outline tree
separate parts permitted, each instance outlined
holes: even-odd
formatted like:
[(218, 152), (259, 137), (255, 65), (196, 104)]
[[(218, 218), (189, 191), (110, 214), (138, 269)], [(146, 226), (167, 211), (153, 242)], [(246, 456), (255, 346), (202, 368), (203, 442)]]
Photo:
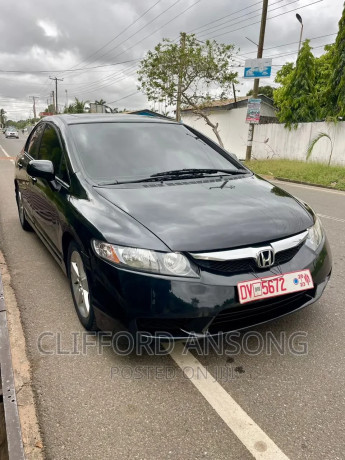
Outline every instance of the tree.
[(5, 110), (1, 108), (0, 111), (0, 125), (3, 126), (5, 125), (6, 118), (5, 113), (6, 115), (6, 111)]
[(87, 101), (82, 101), (75, 97), (75, 102), (71, 104), (67, 107), (64, 109), (64, 113), (84, 113), (84, 107)]
[(96, 99), (95, 104), (101, 105), (105, 105), (106, 103), (106, 101), (101, 98), (98, 102)]
[(333, 63), (332, 67), (333, 67), (330, 81), (329, 102), (329, 116), (345, 117), (345, 4), (344, 6), (342, 16), (339, 22), (339, 28), (334, 47)]
[(317, 96), (318, 103), (320, 107), (320, 117), (323, 119), (330, 116), (332, 109), (330, 106), (331, 95), (330, 82), (332, 77), (335, 49), (335, 44), (331, 45), (326, 45), (324, 49), (325, 53), (318, 58), (315, 59), (316, 79), (315, 85)]
[(309, 122), (316, 121), (320, 116), (320, 108), (315, 85), (316, 83), (315, 59), (311, 51), (308, 39), (303, 44), (299, 54), (295, 68), (289, 74), (288, 70), (291, 69), (291, 65), (284, 69), (284, 73), (278, 78), (282, 78), (283, 86), (274, 95), (274, 99), (278, 109), (277, 115), (280, 122), (284, 122), (286, 127), (296, 126), (300, 122)]
[[(258, 90), (258, 94), (262, 94), (270, 98), (271, 99), (273, 99), (273, 95), (274, 89), (272, 86), (268, 85), (264, 86), (259, 86)], [(252, 96), (253, 94), (253, 89), (251, 89), (247, 94), (247, 96)]]
[(194, 114), (203, 119), (212, 129), (218, 140), (219, 144), (223, 146), (217, 123), (212, 122), (206, 108), (211, 101), (223, 97), (230, 96), (232, 89), (232, 85), (238, 73), (232, 71), (232, 58), (234, 46), (230, 45), (219, 44), (215, 41), (199, 42), (193, 34), (181, 33), (181, 39), (180, 44), (165, 39), (155, 47), (154, 51), (149, 51), (146, 56), (140, 63), (140, 67), (138, 72), (139, 88), (147, 97), (149, 101), (162, 102), (176, 106), (176, 118), (179, 119), (179, 105), (191, 107)]
[(284, 64), (282, 68), (278, 71), (275, 78), (275, 83), (282, 85), (274, 90), (273, 97), (274, 103), (279, 113), (279, 111), (283, 103), (286, 91), (286, 86), (290, 83), (294, 69), (294, 63), (289, 62)]
[(49, 104), (47, 108), (44, 111), (44, 112), (49, 113), (55, 113), (55, 105), (53, 104)]

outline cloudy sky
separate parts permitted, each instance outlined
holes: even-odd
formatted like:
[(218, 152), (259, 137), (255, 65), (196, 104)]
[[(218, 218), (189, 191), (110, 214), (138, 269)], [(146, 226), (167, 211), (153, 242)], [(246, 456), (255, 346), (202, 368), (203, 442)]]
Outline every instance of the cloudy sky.
[[(44, 110), (51, 98), (51, 91), (55, 89), (55, 82), (48, 77), (57, 77), (64, 80), (58, 82), (59, 105), (62, 109), (66, 102), (72, 102), (75, 98), (92, 101), (103, 98), (112, 107), (132, 109), (148, 107), (159, 111), (160, 107), (149, 104), (144, 95), (137, 92), (136, 71), (140, 59), (164, 37), (176, 39), (181, 31), (195, 33), (200, 40), (214, 38), (219, 42), (234, 44), (240, 50), (235, 59), (240, 78), (242, 77), (244, 58), (256, 57), (256, 47), (245, 37), (258, 42), (262, 1), (252, 0), (91, 0), (22, 0), (14, 4), (5, 0), (0, 0), (0, 108), (6, 109), (8, 118), (16, 120), (32, 116), (32, 96), (36, 97), (37, 112)], [(302, 16), (304, 25), (304, 38), (310, 38), (315, 56), (323, 53), (323, 45), (334, 42), (343, 6), (343, 0), (269, 0), (269, 7), (264, 56), (273, 57), (274, 73), (286, 62), (295, 60), (301, 26), (295, 16), (297, 12)], [(238, 92), (243, 96), (252, 84), (239, 78)], [(274, 77), (260, 82), (274, 85)]]

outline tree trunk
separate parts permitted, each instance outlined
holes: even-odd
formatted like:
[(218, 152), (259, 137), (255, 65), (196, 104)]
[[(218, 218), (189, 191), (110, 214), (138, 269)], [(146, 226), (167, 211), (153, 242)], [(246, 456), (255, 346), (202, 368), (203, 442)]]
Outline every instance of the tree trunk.
[(224, 145), (220, 136), (220, 134), (218, 128), (219, 125), (220, 124), (211, 122), (211, 121), (207, 115), (200, 110), (195, 109), (194, 108), (193, 113), (202, 118), (206, 121), (207, 125), (209, 125), (212, 129), (218, 141), (219, 145), (223, 148), (224, 148)]

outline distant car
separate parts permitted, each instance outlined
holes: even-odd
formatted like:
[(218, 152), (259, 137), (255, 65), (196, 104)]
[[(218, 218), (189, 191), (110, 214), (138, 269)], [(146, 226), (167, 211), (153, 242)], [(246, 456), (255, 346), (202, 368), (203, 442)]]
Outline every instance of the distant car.
[(19, 133), (16, 129), (10, 128), (12, 129), (7, 129), (5, 132), (5, 137), (8, 138), (14, 137), (15, 138), (19, 139)]

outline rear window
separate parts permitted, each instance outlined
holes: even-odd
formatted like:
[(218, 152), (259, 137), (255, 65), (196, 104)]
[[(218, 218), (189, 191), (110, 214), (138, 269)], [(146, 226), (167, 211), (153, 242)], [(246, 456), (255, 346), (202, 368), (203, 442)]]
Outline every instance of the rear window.
[(87, 175), (97, 182), (108, 181), (129, 181), (148, 177), (153, 174), (171, 170), (187, 168), (209, 168), (238, 169), (231, 161), (222, 155), (183, 125), (158, 123), (116, 123), (75, 124), (70, 127), (80, 160)]

